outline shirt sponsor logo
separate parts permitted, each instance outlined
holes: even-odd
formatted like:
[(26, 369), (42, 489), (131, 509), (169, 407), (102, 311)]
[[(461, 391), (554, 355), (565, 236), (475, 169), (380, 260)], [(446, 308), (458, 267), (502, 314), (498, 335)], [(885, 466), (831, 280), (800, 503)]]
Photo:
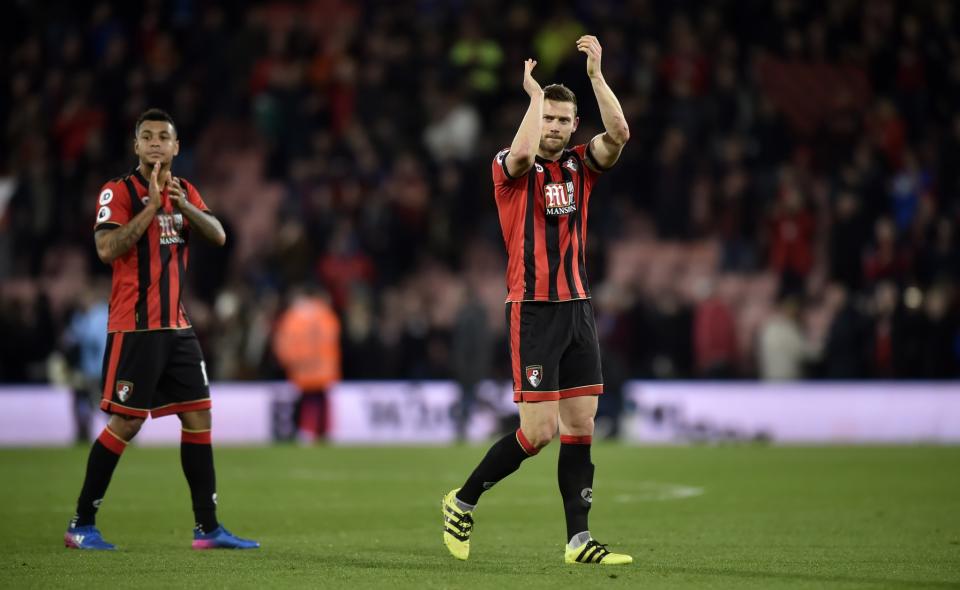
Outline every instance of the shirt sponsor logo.
[(99, 208), (97, 216), (97, 222), (100, 223), (104, 222), (110, 219), (112, 213), (111, 209), (107, 206), (103, 206)]
[(99, 205), (105, 205), (109, 204), (112, 200), (114, 195), (112, 189), (106, 189), (100, 194), (99, 201)]
[(181, 235), (183, 225), (183, 217), (181, 213), (173, 214), (159, 214), (156, 218), (160, 228), (160, 245), (182, 244), (186, 242)]
[(546, 215), (557, 216), (570, 214), (577, 210), (574, 195), (574, 186), (572, 181), (563, 183), (549, 183), (544, 185), (545, 211)]

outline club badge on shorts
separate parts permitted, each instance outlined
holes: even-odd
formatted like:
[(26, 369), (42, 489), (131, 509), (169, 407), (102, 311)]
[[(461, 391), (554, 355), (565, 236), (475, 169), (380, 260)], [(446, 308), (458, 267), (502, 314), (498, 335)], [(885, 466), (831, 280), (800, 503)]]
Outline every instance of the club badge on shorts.
[(134, 386), (133, 382), (118, 380), (116, 384), (116, 394), (118, 399), (122, 402), (126, 402), (132, 394)]
[(531, 386), (535, 388), (539, 386), (542, 381), (542, 365), (532, 365), (526, 367), (526, 377)]

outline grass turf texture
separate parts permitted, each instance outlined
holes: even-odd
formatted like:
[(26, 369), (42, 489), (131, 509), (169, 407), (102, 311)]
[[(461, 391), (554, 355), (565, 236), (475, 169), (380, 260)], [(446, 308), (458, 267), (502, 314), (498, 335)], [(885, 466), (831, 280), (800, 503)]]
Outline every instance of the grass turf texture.
[(757, 448), (641, 448), (595, 444), (594, 461), (598, 465), (591, 528), (600, 541), (634, 555), (636, 563), (619, 569), (563, 565), (564, 523), (555, 477), (557, 444), (553, 444), (485, 496), (477, 513), (470, 561), (456, 562), (442, 546), (439, 503), (443, 493), (459, 484), (486, 450), (480, 447), (428, 448), (299, 448), (217, 449), (220, 517), (233, 532), (262, 541), (263, 549), (245, 552), (190, 550), (192, 515), (176, 449), (127, 449), (97, 521), (107, 540), (119, 545), (115, 553), (71, 551), (63, 548), (61, 538), (81, 483), (87, 450), (0, 450), (0, 520), (4, 537), (0, 558), (0, 587), (205, 587), (494, 588), (960, 588), (960, 448)]

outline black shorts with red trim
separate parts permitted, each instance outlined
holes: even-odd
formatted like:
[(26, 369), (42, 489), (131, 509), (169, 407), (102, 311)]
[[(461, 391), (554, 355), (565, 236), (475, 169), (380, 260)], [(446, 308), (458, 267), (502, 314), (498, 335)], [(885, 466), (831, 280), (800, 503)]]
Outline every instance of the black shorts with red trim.
[(553, 401), (572, 397), (603, 394), (603, 383), (599, 345), (592, 303), (588, 298), (561, 302), (508, 302), (506, 308), (515, 402)]
[(209, 409), (211, 404), (206, 368), (198, 340), (192, 328), (109, 333), (103, 365), (103, 396), (100, 406), (105, 412), (145, 418), (149, 415), (155, 418), (177, 413)]

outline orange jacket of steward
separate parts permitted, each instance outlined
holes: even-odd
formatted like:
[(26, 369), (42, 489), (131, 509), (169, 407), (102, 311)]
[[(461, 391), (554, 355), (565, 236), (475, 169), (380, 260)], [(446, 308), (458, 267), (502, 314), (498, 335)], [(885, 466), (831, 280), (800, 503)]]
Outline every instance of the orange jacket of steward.
[(301, 298), (296, 300), (280, 318), (274, 335), (273, 344), (276, 357), (285, 370), (289, 379), (303, 392), (326, 389), (341, 378), (340, 324), (338, 318), (329, 305), (320, 298)]

